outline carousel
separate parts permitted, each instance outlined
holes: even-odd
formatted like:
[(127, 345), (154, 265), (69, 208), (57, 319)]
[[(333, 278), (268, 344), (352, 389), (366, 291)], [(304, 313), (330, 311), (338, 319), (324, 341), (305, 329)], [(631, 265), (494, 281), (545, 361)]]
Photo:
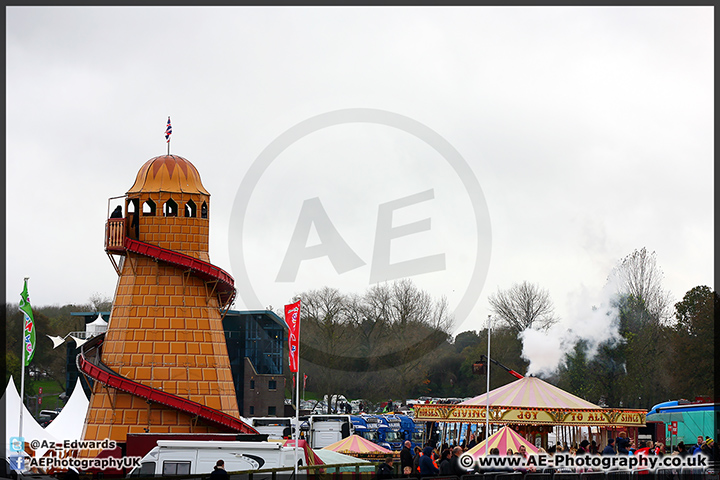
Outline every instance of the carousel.
[(637, 443), (638, 429), (645, 426), (646, 410), (606, 408), (600, 407), (533, 376), (529, 376), (457, 404), (427, 404), (415, 406), (415, 421), (434, 422), (441, 433), (441, 438), (449, 443), (462, 444), (473, 433), (479, 440), (484, 439), (505, 425), (509, 426), (531, 443), (547, 450), (549, 437), (554, 433), (555, 442), (572, 445), (584, 439), (595, 440), (601, 450), (609, 437), (616, 437), (622, 430)]

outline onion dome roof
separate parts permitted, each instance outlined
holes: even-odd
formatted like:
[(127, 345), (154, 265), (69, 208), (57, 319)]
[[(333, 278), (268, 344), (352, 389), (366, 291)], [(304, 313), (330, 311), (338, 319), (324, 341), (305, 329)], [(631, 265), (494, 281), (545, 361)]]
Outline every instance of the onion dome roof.
[(142, 166), (137, 175), (134, 185), (128, 190), (127, 194), (154, 192), (186, 193), (195, 194), (210, 195), (202, 184), (199, 172), (191, 162), (184, 158), (177, 155), (162, 155), (150, 159)]

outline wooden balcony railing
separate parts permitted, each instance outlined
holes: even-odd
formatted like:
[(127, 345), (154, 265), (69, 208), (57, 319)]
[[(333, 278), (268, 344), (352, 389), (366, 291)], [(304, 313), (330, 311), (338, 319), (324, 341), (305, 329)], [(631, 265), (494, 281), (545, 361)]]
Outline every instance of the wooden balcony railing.
[(124, 252), (125, 250), (124, 242), (125, 238), (125, 226), (126, 218), (109, 218), (106, 223), (105, 246), (105, 250), (108, 252)]

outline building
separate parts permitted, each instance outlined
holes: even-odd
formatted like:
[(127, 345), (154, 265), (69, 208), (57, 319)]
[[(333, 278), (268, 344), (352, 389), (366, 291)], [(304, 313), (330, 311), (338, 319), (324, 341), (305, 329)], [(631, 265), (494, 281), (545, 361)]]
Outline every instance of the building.
[(223, 323), (239, 410), (244, 417), (284, 415), (285, 381), (283, 374), (283, 362), (285, 358), (283, 351), (286, 335), (284, 321), (273, 312), (268, 310), (256, 311), (231, 311), (224, 316)]

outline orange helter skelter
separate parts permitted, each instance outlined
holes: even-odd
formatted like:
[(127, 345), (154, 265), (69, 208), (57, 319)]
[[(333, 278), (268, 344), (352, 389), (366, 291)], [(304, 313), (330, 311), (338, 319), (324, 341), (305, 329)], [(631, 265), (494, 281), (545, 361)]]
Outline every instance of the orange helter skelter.
[(83, 434), (85, 440), (111, 439), (123, 443), (128, 433), (170, 433), (255, 432), (240, 420), (221, 317), (233, 302), (235, 294), (232, 276), (209, 262), (209, 194), (202, 185), (199, 172), (188, 160), (176, 155), (163, 155), (151, 159), (142, 166), (133, 185), (124, 197), (124, 213), (113, 214), (106, 224), (105, 248), (119, 276), (108, 330), (103, 337), (94, 338), (82, 347), (77, 363), (81, 371), (95, 380)]

